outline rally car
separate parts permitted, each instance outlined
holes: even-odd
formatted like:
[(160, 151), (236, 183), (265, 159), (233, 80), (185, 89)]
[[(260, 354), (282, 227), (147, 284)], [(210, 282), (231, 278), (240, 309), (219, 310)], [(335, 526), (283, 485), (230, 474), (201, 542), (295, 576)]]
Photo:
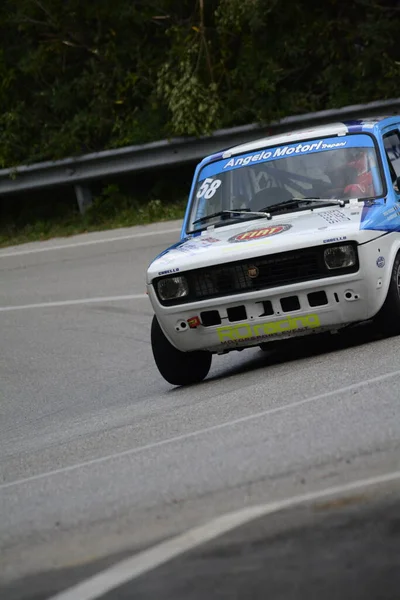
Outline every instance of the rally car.
[(331, 124), (270, 137), (237, 146), (205, 158), (196, 168), (179, 241), (158, 256), (147, 269), (147, 292), (155, 313), (151, 329), (151, 343), (155, 362), (162, 376), (172, 385), (187, 385), (203, 380), (209, 372), (213, 355), (254, 346), (265, 348), (270, 341), (334, 331), (374, 318), (384, 334), (400, 334), (400, 117), (383, 117), (373, 119)]

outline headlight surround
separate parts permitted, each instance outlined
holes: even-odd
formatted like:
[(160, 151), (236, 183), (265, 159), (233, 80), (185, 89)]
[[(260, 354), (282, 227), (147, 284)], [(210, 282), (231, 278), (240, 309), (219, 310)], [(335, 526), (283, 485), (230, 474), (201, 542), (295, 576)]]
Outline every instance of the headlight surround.
[(355, 248), (349, 244), (342, 244), (344, 245), (329, 247), (324, 250), (324, 259), (326, 267), (330, 270), (339, 269), (349, 268), (355, 266), (357, 262), (357, 257)]
[(184, 276), (176, 276), (162, 279), (157, 282), (157, 289), (159, 297), (162, 301), (168, 301), (184, 297), (188, 295), (189, 289), (187, 281)]

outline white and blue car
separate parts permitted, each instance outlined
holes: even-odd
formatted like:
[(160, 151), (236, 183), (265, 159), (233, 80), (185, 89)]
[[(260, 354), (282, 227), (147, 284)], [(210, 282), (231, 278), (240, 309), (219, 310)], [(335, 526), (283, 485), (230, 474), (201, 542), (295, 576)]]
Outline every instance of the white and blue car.
[(208, 375), (213, 355), (254, 346), (264, 347), (271, 341), (338, 330), (366, 320), (375, 319), (384, 334), (400, 334), (400, 116), (337, 123), (265, 138), (235, 147), (205, 158), (196, 168), (179, 242), (166, 250), (151, 263), (147, 271), (147, 290), (154, 312), (151, 333), (153, 355), (161, 375), (172, 385), (186, 385), (201, 381)]

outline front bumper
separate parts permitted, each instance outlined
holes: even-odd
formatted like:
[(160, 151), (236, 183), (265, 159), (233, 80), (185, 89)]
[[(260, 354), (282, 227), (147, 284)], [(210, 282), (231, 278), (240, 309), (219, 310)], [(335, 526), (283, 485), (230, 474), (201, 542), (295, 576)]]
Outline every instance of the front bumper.
[(337, 330), (349, 324), (369, 319), (378, 312), (385, 299), (390, 270), (368, 267), (376, 262), (375, 242), (359, 247), (360, 268), (357, 273), (298, 283), (259, 291), (175, 306), (165, 307), (159, 303), (152, 285), (148, 285), (148, 294), (161, 327), (172, 344), (181, 351), (208, 350), (217, 354), (229, 350), (260, 345), (274, 340), (313, 334), (328, 330)]

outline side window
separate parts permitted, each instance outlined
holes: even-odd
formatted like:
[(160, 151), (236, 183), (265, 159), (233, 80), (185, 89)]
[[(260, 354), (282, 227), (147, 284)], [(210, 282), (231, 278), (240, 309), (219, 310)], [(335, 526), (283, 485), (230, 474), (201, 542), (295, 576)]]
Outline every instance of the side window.
[(400, 176), (400, 136), (398, 130), (392, 131), (384, 135), (383, 139), (387, 157), (389, 164), (392, 180), (393, 183), (397, 192), (399, 192), (399, 189), (396, 189), (396, 181)]

